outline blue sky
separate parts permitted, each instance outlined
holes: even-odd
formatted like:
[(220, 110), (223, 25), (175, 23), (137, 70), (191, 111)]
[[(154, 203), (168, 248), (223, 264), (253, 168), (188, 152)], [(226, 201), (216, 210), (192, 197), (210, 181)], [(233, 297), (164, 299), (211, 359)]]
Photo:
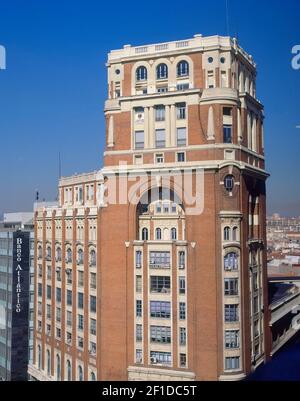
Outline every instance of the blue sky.
[[(225, 0), (207, 1), (121, 1), (61, 0), (35, 1), (0, 0), (0, 44), (5, 46), (7, 53), (7, 70), (0, 70), (0, 134), (1, 142), (0, 165), (0, 212), (32, 209), (35, 190), (39, 189), (41, 198), (52, 200), (56, 197), (58, 173), (58, 152), (61, 152), (63, 175), (95, 170), (101, 167), (104, 144), (104, 128), (103, 107), (107, 92), (105, 63), (108, 52), (125, 44), (137, 45), (188, 38), (197, 33), (205, 35), (227, 35)], [(266, 120), (266, 146), (267, 168), (272, 175), (268, 182), (268, 213), (277, 211), (287, 215), (300, 215), (299, 155), (300, 143), (300, 129), (296, 129), (296, 125), (300, 125), (299, 98), (300, 90), (300, 72), (291, 68), (291, 48), (300, 43), (300, 0), (255, 0), (248, 2), (237, 0), (229, 0), (229, 31), (232, 36), (237, 36), (242, 47), (253, 55), (258, 64), (258, 98), (265, 104)]]

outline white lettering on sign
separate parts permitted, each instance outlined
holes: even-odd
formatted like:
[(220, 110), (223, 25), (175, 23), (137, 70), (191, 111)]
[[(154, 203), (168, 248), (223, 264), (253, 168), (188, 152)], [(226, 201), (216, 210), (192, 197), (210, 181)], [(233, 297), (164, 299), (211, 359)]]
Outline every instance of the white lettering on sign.
[(16, 294), (16, 302), (15, 309), (16, 313), (20, 313), (22, 309), (21, 304), (21, 299), (20, 299), (22, 291), (21, 280), (21, 273), (23, 270), (21, 265), (22, 261), (22, 247), (23, 243), (22, 238), (17, 238), (16, 241), (16, 260), (18, 263), (16, 267), (17, 279), (17, 283), (15, 288)]

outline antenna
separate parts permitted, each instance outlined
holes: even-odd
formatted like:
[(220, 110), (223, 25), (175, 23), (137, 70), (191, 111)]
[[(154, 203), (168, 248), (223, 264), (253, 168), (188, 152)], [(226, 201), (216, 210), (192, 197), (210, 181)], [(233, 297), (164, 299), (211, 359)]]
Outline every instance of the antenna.
[(225, 0), (226, 10), (226, 24), (227, 36), (230, 36), (229, 27), (229, 7), (228, 0)]

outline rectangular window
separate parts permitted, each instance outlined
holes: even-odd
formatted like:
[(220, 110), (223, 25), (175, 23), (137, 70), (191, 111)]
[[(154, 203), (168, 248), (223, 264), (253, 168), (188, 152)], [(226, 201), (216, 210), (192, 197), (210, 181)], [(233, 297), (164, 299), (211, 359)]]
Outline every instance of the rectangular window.
[(235, 370), (240, 368), (240, 357), (226, 357), (225, 360), (225, 370)]
[(142, 276), (138, 275), (136, 277), (136, 291), (137, 293), (141, 293), (142, 291)]
[(92, 312), (96, 312), (96, 296), (90, 296), (90, 311)]
[(61, 329), (60, 328), (56, 328), (56, 337), (57, 339), (61, 339)]
[(140, 251), (136, 251), (136, 268), (141, 268), (142, 266), (142, 252)]
[(61, 288), (56, 288), (56, 300), (57, 302), (61, 302)]
[(186, 367), (186, 354), (180, 354), (180, 367)]
[(184, 127), (180, 128), (177, 128), (177, 146), (186, 146), (186, 128)]
[(67, 311), (67, 326), (72, 326), (72, 313), (71, 311)]
[(224, 295), (227, 296), (237, 296), (238, 294), (238, 279), (225, 279), (224, 282)]
[(67, 298), (66, 296), (67, 300), (67, 304), (68, 306), (72, 306), (72, 292), (71, 290), (67, 290)]
[(136, 349), (136, 363), (142, 363), (142, 350), (138, 349)]
[(47, 319), (51, 319), (51, 305), (47, 304), (46, 309), (46, 315)]
[(150, 254), (150, 268), (170, 268), (170, 252), (168, 251), (151, 251)]
[(90, 288), (92, 289), (96, 289), (96, 273), (90, 273)]
[(83, 340), (83, 338), (79, 336), (77, 339), (78, 348), (84, 349), (83, 348), (83, 343), (84, 345)]
[(157, 90), (158, 93), (164, 93), (168, 92), (168, 87), (166, 86), (162, 87), (158, 87)]
[(150, 326), (150, 339), (152, 343), (171, 343), (171, 327), (157, 326)]
[(144, 147), (144, 131), (136, 131), (135, 134), (135, 149), (143, 149)]
[(178, 152), (177, 155), (177, 162), (185, 162), (185, 153), (183, 152)]
[(151, 351), (150, 354), (151, 363), (154, 364), (166, 365), (167, 366), (171, 365), (172, 361), (171, 360), (171, 353), (169, 352), (165, 352)]
[(78, 287), (83, 287), (84, 285), (84, 272), (82, 271), (78, 271)]
[(90, 319), (90, 334), (92, 335), (96, 335), (96, 320), (94, 319)]
[(58, 308), (57, 306), (56, 311), (56, 320), (57, 322), (61, 322), (61, 308)]
[(221, 87), (224, 88), (228, 87), (227, 72), (225, 71), (221, 71)]
[(38, 277), (41, 278), (42, 278), (42, 265), (38, 265)]
[(224, 125), (223, 128), (223, 142), (226, 143), (232, 143), (232, 126), (230, 125)]
[(41, 297), (42, 297), (42, 285), (40, 282), (38, 285), (38, 296)]
[(234, 304), (231, 305), (227, 304), (229, 305), (225, 305), (225, 322), (235, 322), (239, 321), (239, 314), (238, 305)]
[(83, 330), (84, 328), (84, 319), (83, 315), (79, 314), (78, 315), (78, 328), (79, 330)]
[(179, 319), (181, 320), (185, 320), (186, 318), (186, 304), (184, 302), (180, 302), (179, 305)]
[(136, 303), (136, 317), (142, 317), (142, 302), (141, 300), (137, 300)]
[(186, 344), (186, 328), (181, 327), (180, 329), (179, 336), (180, 334), (180, 338), (179, 341), (181, 346), (185, 346)]
[(142, 325), (138, 324), (136, 326), (136, 340), (137, 342), (141, 342), (142, 340)]
[(179, 83), (181, 84), (177, 84), (177, 90), (181, 91), (182, 90), (188, 90), (189, 88), (189, 83)]
[(185, 103), (181, 103), (176, 105), (176, 114), (177, 120), (181, 120), (186, 119), (186, 105)]
[(50, 280), (51, 280), (51, 279), (52, 273), (51, 275), (52, 271), (51, 266), (47, 266), (47, 279)]
[(253, 312), (254, 314), (258, 313), (259, 309), (259, 301), (258, 296), (255, 296), (253, 299)]
[(185, 277), (179, 277), (179, 294), (185, 294), (186, 290), (186, 284)]
[(155, 157), (155, 162), (156, 164), (160, 164), (164, 162), (164, 155), (162, 154), (156, 154)]
[(156, 301), (151, 301), (150, 304), (150, 316), (154, 318), (170, 318), (171, 314), (171, 304), (170, 302)]
[(91, 341), (90, 344), (90, 350), (91, 354), (95, 355), (96, 353), (96, 347), (97, 349), (96, 344), (96, 343)]
[(165, 107), (163, 106), (156, 106), (155, 109), (155, 121), (165, 121)]
[(185, 267), (185, 253), (184, 251), (180, 251), (179, 254), (179, 262), (178, 260), (179, 269), (184, 269)]
[(83, 309), (84, 304), (84, 300), (83, 293), (78, 293), (78, 308)]
[(71, 344), (72, 340), (72, 333), (68, 332), (67, 332), (67, 337), (66, 335), (67, 339), (67, 343), (70, 344)]
[(164, 148), (165, 146), (165, 129), (158, 129), (156, 130), (155, 131), (155, 144), (156, 148)]
[(237, 330), (226, 330), (225, 333), (225, 348), (228, 349), (234, 349), (239, 348), (239, 331)]
[(150, 292), (153, 293), (170, 293), (171, 286), (170, 277), (168, 276), (151, 276), (150, 279)]
[(215, 86), (214, 72), (215, 71), (211, 70), (207, 72), (207, 88), (214, 88)]

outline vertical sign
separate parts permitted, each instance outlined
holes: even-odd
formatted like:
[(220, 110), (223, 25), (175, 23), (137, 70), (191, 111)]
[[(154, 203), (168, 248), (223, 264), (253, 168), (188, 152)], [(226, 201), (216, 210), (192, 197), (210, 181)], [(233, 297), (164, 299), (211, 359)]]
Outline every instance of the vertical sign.
[(19, 230), (13, 233), (13, 265), (12, 288), (12, 331), (11, 354), (11, 380), (26, 380), (27, 376), (29, 331), (29, 290), (30, 250), (30, 233)]

